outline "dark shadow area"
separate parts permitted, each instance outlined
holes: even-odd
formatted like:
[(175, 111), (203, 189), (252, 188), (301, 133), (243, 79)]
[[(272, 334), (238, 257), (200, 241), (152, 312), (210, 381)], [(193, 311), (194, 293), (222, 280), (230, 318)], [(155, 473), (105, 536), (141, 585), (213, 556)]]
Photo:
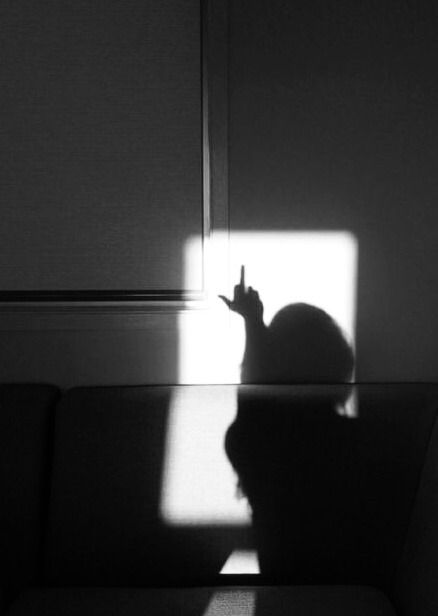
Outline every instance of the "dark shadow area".
[(0, 571), (2, 582), (2, 590), (0, 602), (8, 603), (20, 587), (38, 584), (40, 580), (40, 565), (44, 539), (44, 529), (47, 516), (47, 507), (49, 486), (50, 454), (54, 408), (59, 396), (59, 390), (51, 385), (17, 384), (1, 384), (0, 389), (0, 483), (3, 497), (0, 509)]
[(238, 415), (226, 434), (226, 452), (239, 477), (240, 485), (252, 508), (255, 541), (258, 552), (262, 581), (266, 583), (301, 584), (371, 584), (390, 593), (397, 563), (401, 553), (436, 408), (420, 385), (352, 385), (358, 399), (360, 412), (357, 418), (341, 416), (335, 412), (334, 405), (345, 393), (345, 385), (240, 386)]
[[(138, 613), (139, 609), (162, 614), (175, 613), (212, 616), (218, 606), (238, 604), (248, 616), (272, 614), (277, 601), (283, 604), (282, 592), (290, 605), (318, 605), (327, 599), (319, 593), (302, 597), (302, 590), (279, 588), (265, 595), (262, 585), (356, 583), (390, 589), (395, 566), (399, 560), (437, 407), (437, 386), (422, 385), (241, 385), (238, 414), (227, 435), (227, 450), (253, 509), (255, 537), (261, 566), (261, 576), (221, 576), (217, 575), (230, 552), (241, 547), (247, 529), (191, 526), (178, 527), (165, 524), (160, 517), (161, 481), (169, 402), (176, 386), (76, 388), (63, 394), (56, 407), (48, 521), (42, 521), (42, 499), (46, 493), (47, 439), (51, 439), (50, 414), (58, 393), (55, 389), (20, 386), (1, 388), (2, 419), (4, 486), (11, 498), (2, 509), (5, 580), (15, 587), (44, 586), (21, 592), (16, 604), (36, 606), (33, 613), (93, 614), (98, 603), (109, 613)], [(359, 418), (338, 416), (332, 406), (352, 388), (359, 399)], [(38, 555), (42, 527), (47, 529), (44, 543), (45, 575), (38, 575)], [(252, 585), (256, 595), (242, 595), (239, 585)], [(342, 601), (333, 588), (327, 600), (335, 606)], [(233, 586), (231, 593), (224, 592), (218, 586)], [(218, 386), (206, 386), (214, 396)]]
[(153, 586), (206, 584), (216, 579), (225, 561), (237, 543), (241, 543), (246, 530), (236, 527), (199, 525), (173, 526), (164, 521), (160, 510), (163, 471), (169, 407), (177, 387), (161, 386), (133, 387), (78, 388), (66, 393), (57, 410), (52, 488), (46, 552), (46, 583), (51, 585), (114, 586)]
[(32, 590), (24, 592), (19, 601), (17, 610), (12, 612), (17, 615), (30, 613), (47, 616), (54, 616), (61, 613), (67, 616), (95, 616), (99, 614), (106, 614), (110, 616), (147, 614), (165, 616), (207, 616), (207, 609), (215, 593), (213, 588), (171, 588), (93, 588), (74, 588), (50, 589), (44, 593)]
[[(381, 399), (367, 395), (366, 387), (350, 385), (354, 362), (353, 352), (338, 326), (328, 314), (318, 308), (305, 304), (293, 304), (280, 309), (268, 327), (263, 323), (263, 305), (256, 290), (245, 287), (243, 266), (240, 283), (235, 287), (233, 300), (221, 297), (232, 310), (243, 316), (246, 330), (246, 345), (242, 368), (242, 381), (249, 383), (272, 383), (263, 387), (242, 385), (239, 392), (237, 417), (227, 432), (225, 440), (226, 453), (238, 476), (239, 486), (251, 505), (254, 533), (262, 578), (268, 583), (319, 584), (371, 584), (389, 590), (408, 523), (409, 513), (427, 440), (426, 431), (416, 440), (428, 422), (422, 426), (409, 405), (401, 398), (385, 406), (385, 390), (382, 386)], [(349, 417), (341, 412), (354, 386), (358, 395), (364, 392), (358, 417)], [(296, 384), (281, 387), (275, 383)]]
[[(338, 415), (337, 408), (345, 404), (350, 388), (346, 386), (326, 389), (323, 394), (283, 399), (274, 393), (272, 397), (239, 393), (237, 417), (226, 434), (225, 445), (226, 452), (238, 476), (241, 490), (246, 495), (251, 506), (261, 573), (277, 580), (292, 580), (296, 583), (311, 583), (330, 572), (335, 582), (339, 575), (330, 564), (333, 555), (342, 545), (342, 538), (352, 517), (351, 503), (342, 507), (337, 520), (335, 515), (340, 505), (339, 497), (350, 491), (356, 480), (352, 454), (355, 448), (352, 442), (355, 423)], [(229, 308), (243, 317), (246, 331), (246, 342), (242, 368), (242, 381), (248, 383), (291, 383), (346, 382), (351, 379), (354, 362), (353, 352), (336, 323), (327, 313), (317, 307), (301, 303), (285, 306), (274, 316), (268, 327), (263, 320), (263, 304), (257, 291), (245, 285), (245, 269), (242, 265), (240, 283), (235, 286), (233, 299), (222, 298)], [(306, 537), (303, 542), (296, 542), (296, 536)]]
[[(269, 326), (265, 325), (263, 318), (263, 304), (256, 290), (245, 285), (245, 269), (242, 265), (240, 282), (235, 286), (233, 299), (219, 296), (230, 309), (243, 317), (245, 325), (246, 339), (245, 350), (242, 365), (242, 383), (338, 383), (349, 382), (352, 378), (354, 363), (353, 351), (336, 322), (323, 310), (315, 306), (303, 303), (296, 303), (285, 306), (275, 314)], [(337, 403), (345, 402), (344, 397)]]
[(291, 613), (295, 616), (304, 616), (326, 614), (336, 614), (340, 616), (346, 616), (352, 614), (359, 616), (366, 616), (370, 614), (378, 614), (382, 616), (392, 616), (394, 612), (390, 603), (384, 594), (368, 587), (344, 587), (340, 588), (336, 586), (312, 587), (307, 586), (283, 587), (256, 588), (254, 600), (255, 609), (252, 613), (245, 616), (287, 616)]

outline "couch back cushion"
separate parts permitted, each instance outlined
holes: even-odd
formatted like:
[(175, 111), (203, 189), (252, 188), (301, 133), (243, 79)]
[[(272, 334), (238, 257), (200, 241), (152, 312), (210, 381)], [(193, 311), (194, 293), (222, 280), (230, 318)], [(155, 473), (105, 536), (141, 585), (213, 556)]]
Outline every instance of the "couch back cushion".
[[(229, 465), (223, 446), (227, 426), (214, 418), (224, 412), (231, 423), (238, 404), (238, 416), (249, 415), (270, 429), (264, 418), (286, 413), (293, 419), (281, 440), (287, 439), (292, 480), (286, 508), (270, 517), (271, 527), (289, 525), (286, 535), (268, 533), (257, 542), (263, 546), (262, 574), (269, 574), (269, 580), (306, 583), (361, 583), (389, 588), (404, 539), (425, 453), (438, 404), (438, 387), (423, 385), (361, 385), (355, 387), (357, 417), (341, 417), (329, 410), (329, 415), (315, 411), (331, 386), (242, 386), (238, 393), (234, 386), (182, 386), (85, 388), (68, 391), (57, 408), (53, 476), (46, 561), (46, 582), (55, 584), (144, 585), (172, 583), (206, 583), (216, 576), (232, 550), (247, 547), (248, 535), (239, 522), (188, 518), (175, 525), (162, 515), (163, 478), (171, 419), (169, 414), (176, 398), (186, 401), (179, 410), (185, 416), (199, 418), (186, 429), (197, 430), (196, 448), (187, 447), (183, 455), (204, 465), (203, 451), (216, 440), (224, 461)], [(269, 439), (263, 439), (258, 469), (271, 468), (262, 461), (277, 454), (278, 448), (266, 449)], [(272, 566), (278, 536), (283, 544), (281, 558)], [(216, 486), (220, 478), (213, 467), (208, 469), (210, 485)], [(196, 484), (196, 476), (180, 476), (180, 483)], [(242, 457), (253, 455), (253, 450), (242, 448)], [(231, 414), (221, 403), (234, 404)], [(205, 496), (200, 485), (198, 495), (201, 501)], [(214, 435), (211, 426), (221, 426)], [(270, 483), (275, 487), (276, 477), (272, 475)]]
[[(130, 387), (79, 388), (67, 392), (57, 409), (53, 477), (46, 565), (47, 582), (59, 584), (110, 585), (145, 585), (208, 580), (220, 570), (236, 541), (235, 536), (244, 531), (232, 525), (206, 522), (199, 525), (190, 522), (174, 523), (163, 514), (164, 469), (171, 419), (170, 414), (180, 391), (191, 391), (187, 403), (194, 404), (193, 413), (208, 409), (206, 397), (217, 401), (224, 388), (146, 386)], [(187, 450), (182, 455), (193, 456), (195, 452)], [(223, 433), (218, 448), (222, 452)], [(197, 496), (202, 499), (203, 495), (199, 489)]]
[(12, 384), (0, 386), (0, 478), (1, 494), (0, 521), (0, 578), (2, 587), (16, 587), (34, 583), (38, 577), (38, 560), (44, 527), (48, 494), (50, 463), (50, 443), (54, 406), (59, 391), (51, 385)]
[(241, 474), (243, 485), (252, 501), (261, 569), (275, 580), (305, 584), (369, 584), (391, 591), (396, 564), (404, 542), (428, 441), (438, 405), (438, 388), (434, 386), (398, 385), (361, 385), (354, 386), (349, 416), (333, 410), (333, 401), (340, 400), (345, 392), (335, 386), (264, 388), (260, 391), (243, 388), (239, 398), (238, 417), (227, 436), (227, 449)]

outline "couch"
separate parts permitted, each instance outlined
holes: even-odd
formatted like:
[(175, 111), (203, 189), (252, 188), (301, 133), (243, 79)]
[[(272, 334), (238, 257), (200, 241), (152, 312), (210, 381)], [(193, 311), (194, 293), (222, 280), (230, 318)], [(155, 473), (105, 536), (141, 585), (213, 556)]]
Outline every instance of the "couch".
[[(176, 433), (169, 431), (171, 424), (194, 416), (191, 426), (200, 449), (188, 447), (186, 452), (196, 472), (196, 456), (223, 450), (224, 423), (215, 423), (225, 405), (231, 421), (238, 401), (261, 404), (270, 413), (280, 401), (289, 405), (293, 415), (298, 401), (314, 400), (337, 386), (240, 386), (238, 395), (233, 385), (189, 386), (83, 387), (62, 392), (53, 385), (16, 384), (0, 386), (1, 487), (2, 491), (0, 555), (2, 611), (7, 615), (98, 614), (209, 616), (219, 615), (248, 616), (287, 615), (300, 616), (430, 616), (438, 613), (438, 384), (358, 384), (352, 386), (352, 406), (340, 425), (354, 426), (354, 447), (340, 447), (331, 434), (329, 452), (335, 466), (338, 486), (327, 509), (312, 507), (296, 533), (294, 552), (304, 559), (302, 568), (279, 567), (269, 573), (219, 574), (231, 552), (254, 549), (254, 533), (241, 519), (166, 519), (162, 506), (167, 453)], [(310, 418), (297, 422), (297, 438), (306, 453), (313, 447), (312, 460), (328, 440), (327, 428)], [(315, 540), (321, 523), (333, 544), (324, 558)], [(205, 469), (212, 487), (220, 484), (214, 467)], [(313, 481), (307, 463), (300, 471), (305, 483)]]

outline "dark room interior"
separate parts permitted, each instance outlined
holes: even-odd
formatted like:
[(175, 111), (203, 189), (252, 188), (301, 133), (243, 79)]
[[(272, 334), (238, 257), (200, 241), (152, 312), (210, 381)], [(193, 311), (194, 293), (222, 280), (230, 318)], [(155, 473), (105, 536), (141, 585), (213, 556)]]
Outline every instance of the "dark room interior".
[(433, 1), (209, 0), (5, 0), (0, 4), (1, 154), (0, 208), (0, 484), (3, 494), (0, 518), (0, 613), (8, 616), (66, 614), (185, 616), (438, 616), (438, 234), (438, 173), (438, 9)]

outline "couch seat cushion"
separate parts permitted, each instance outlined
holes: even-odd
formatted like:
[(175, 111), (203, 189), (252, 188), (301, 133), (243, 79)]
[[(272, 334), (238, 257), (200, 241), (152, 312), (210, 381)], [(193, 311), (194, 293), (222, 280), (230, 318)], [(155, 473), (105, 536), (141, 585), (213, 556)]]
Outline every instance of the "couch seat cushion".
[(12, 606), (9, 615), (14, 616), (27, 615), (62, 616), (142, 616), (146, 615), (151, 616), (396, 616), (389, 601), (383, 593), (370, 587), (350, 586), (241, 587), (231, 587), (172, 589), (167, 588), (159, 589), (56, 589), (30, 590), (23, 593)]

